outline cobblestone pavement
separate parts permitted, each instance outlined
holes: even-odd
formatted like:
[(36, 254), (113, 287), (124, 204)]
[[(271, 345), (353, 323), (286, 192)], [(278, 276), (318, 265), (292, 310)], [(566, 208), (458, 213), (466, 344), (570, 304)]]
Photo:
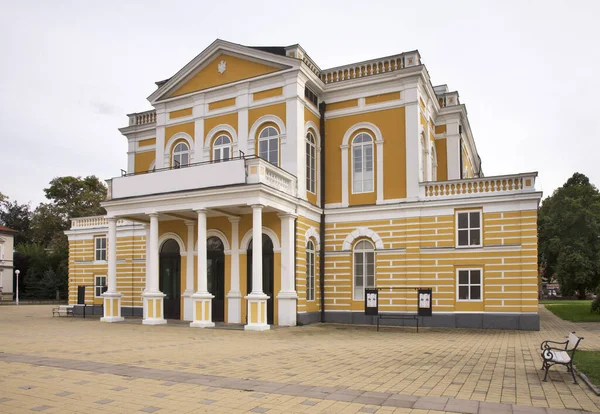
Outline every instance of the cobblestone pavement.
[(473, 413), (572, 413), (576, 410), (600, 412), (600, 400), (581, 381), (575, 386), (563, 367), (551, 368), (549, 382), (543, 383), (539, 346), (543, 339), (559, 340), (572, 330), (585, 337), (583, 349), (600, 349), (600, 331), (561, 320), (541, 307), (542, 330), (538, 332), (428, 328), (383, 328), (378, 334), (374, 328), (325, 324), (258, 332), (216, 329), (195, 329), (179, 323), (163, 326), (145, 326), (138, 322), (106, 324), (90, 318), (51, 318), (51, 306), (0, 307), (0, 412), (9, 413), (38, 411), (67, 413), (196, 412), (282, 412)]

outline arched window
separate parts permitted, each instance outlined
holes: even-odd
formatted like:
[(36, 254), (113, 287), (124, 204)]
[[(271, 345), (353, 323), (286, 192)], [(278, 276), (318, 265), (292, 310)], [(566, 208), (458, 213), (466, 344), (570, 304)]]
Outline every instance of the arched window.
[(279, 135), (276, 129), (272, 127), (267, 127), (261, 131), (259, 135), (259, 157), (262, 158), (276, 166), (279, 166)]
[(422, 133), (420, 136), (420, 141), (419, 164), (419, 178), (421, 182), (427, 181), (427, 168), (426, 166), (429, 161), (427, 155), (427, 150), (425, 137)]
[(312, 193), (316, 193), (316, 148), (315, 139), (312, 133), (309, 132), (306, 137), (306, 185), (307, 191)]
[(221, 135), (215, 139), (213, 146), (213, 161), (216, 162), (225, 161), (230, 159), (232, 154), (231, 147), (231, 139), (225, 135)]
[(359, 193), (372, 192), (374, 185), (374, 170), (373, 166), (374, 162), (373, 157), (373, 139), (368, 133), (360, 133), (352, 140), (352, 168), (353, 174), (352, 178), (353, 182), (353, 193)]
[(173, 151), (173, 163), (172, 168), (178, 168), (183, 166), (187, 166), (189, 163), (189, 148), (186, 143), (181, 142), (176, 145)]
[(367, 240), (361, 240), (354, 246), (354, 284), (354, 300), (364, 300), (364, 288), (375, 288), (375, 256), (373, 244)]
[(315, 250), (314, 243), (309, 240), (306, 247), (306, 295), (307, 301), (315, 301), (315, 290), (314, 286), (315, 282)]

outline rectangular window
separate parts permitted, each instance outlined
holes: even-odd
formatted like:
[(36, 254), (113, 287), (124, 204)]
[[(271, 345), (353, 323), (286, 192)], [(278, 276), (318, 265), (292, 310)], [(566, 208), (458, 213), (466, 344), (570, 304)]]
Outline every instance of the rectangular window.
[(482, 269), (458, 269), (457, 272), (458, 277), (457, 290), (457, 301), (482, 301)]
[(457, 247), (482, 247), (482, 228), (481, 211), (469, 211), (467, 212), (457, 212), (456, 216), (457, 226)]
[(372, 192), (374, 187), (373, 160), (373, 149), (371, 144), (368, 145), (354, 146), (352, 151), (353, 155), (353, 193), (357, 193)]
[(105, 261), (107, 260), (106, 249), (106, 237), (102, 236), (104, 237), (96, 237), (95, 240), (95, 261)]
[(102, 297), (102, 293), (104, 292), (104, 288), (106, 287), (106, 276), (95, 276), (94, 295), (94, 297), (98, 298)]
[(365, 288), (375, 288), (375, 275), (374, 256), (374, 252), (354, 252), (354, 300), (364, 300), (364, 292)]
[[(313, 250), (307, 250), (307, 261), (306, 266), (307, 266), (306, 270), (307, 280), (307, 301), (315, 301), (314, 293), (315, 294), (314, 290), (315, 270), (315, 254)], [(312, 247), (312, 243), (309, 243), (309, 246)]]

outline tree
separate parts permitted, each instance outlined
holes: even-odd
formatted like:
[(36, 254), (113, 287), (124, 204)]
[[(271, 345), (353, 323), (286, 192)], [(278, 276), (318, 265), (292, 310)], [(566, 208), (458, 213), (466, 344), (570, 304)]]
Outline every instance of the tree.
[(561, 293), (568, 296), (577, 292), (580, 298), (585, 298), (586, 291), (594, 291), (600, 282), (600, 194), (598, 190), (585, 175), (576, 172), (567, 182), (543, 202), (539, 212), (538, 228), (539, 244), (539, 263), (545, 279), (550, 280), (553, 276), (557, 278), (561, 288)]
[(44, 189), (46, 197), (50, 200), (56, 209), (56, 213), (61, 215), (62, 220), (68, 220), (72, 218), (78, 217), (100, 215), (106, 214), (106, 211), (99, 204), (106, 199), (107, 190), (103, 183), (95, 176), (88, 176), (84, 178), (78, 177), (67, 176), (54, 178), (50, 183), (50, 187)]
[(30, 241), (30, 235), (31, 215), (32, 215), (29, 204), (19, 204), (16, 200), (11, 202), (6, 199), (0, 203), (0, 224), (10, 228), (18, 232), (15, 236), (15, 245), (21, 243)]

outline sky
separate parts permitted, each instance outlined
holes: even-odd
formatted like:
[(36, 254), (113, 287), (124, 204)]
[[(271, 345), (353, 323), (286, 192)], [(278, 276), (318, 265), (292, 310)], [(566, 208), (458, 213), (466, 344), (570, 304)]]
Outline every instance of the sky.
[(600, 1), (372, 1), (217, 1), (62, 1), (0, 0), (0, 192), (19, 202), (31, 202), (33, 207), (46, 200), (43, 190), (54, 177), (95, 175), (102, 179), (111, 178), (127, 167), (126, 140), (117, 129), (128, 125), (126, 114), (152, 109), (146, 98), (155, 90), (154, 82), (170, 77), (218, 38), (246, 45), (288, 45), (299, 43), (322, 69), (418, 49), (434, 85), (445, 84), (459, 92), (461, 103), (465, 103), (485, 176), (539, 171), (537, 186), (547, 197), (576, 171), (587, 175), (594, 184), (600, 185), (600, 125), (596, 103), (600, 101), (600, 30), (596, 20), (600, 13)]

